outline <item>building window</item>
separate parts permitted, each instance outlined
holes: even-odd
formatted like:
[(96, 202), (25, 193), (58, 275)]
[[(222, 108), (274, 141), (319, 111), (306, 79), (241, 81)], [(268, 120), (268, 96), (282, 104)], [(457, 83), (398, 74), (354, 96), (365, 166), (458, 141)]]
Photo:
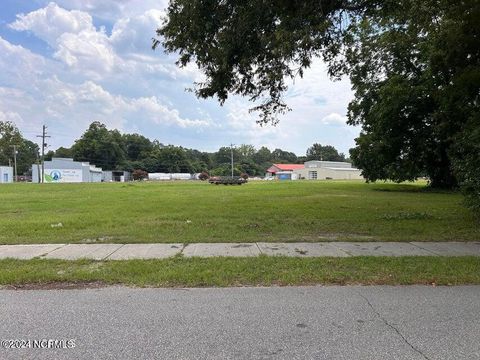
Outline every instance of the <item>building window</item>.
[(316, 180), (317, 178), (317, 171), (309, 171), (308, 174), (308, 179), (311, 180)]

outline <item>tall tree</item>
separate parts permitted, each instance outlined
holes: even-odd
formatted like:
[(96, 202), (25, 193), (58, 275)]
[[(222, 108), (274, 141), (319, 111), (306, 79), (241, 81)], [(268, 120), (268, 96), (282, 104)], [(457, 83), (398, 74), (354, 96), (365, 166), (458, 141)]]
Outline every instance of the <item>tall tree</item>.
[(297, 161), (297, 157), (295, 153), (282, 150), (278, 148), (271, 152), (271, 159), (273, 162), (280, 163), (296, 163)]
[(390, 7), (358, 20), (346, 45), (348, 49), (344, 58), (337, 62), (339, 73), (349, 73), (356, 95), (349, 107), (349, 124), (362, 125), (362, 132), (357, 140), (357, 147), (351, 151), (352, 159), (363, 171), (368, 180), (391, 179), (396, 181), (413, 180), (422, 175), (428, 176), (433, 187), (454, 187), (457, 182), (454, 166), (456, 159), (453, 155), (457, 143), (463, 137), (462, 133), (469, 118), (478, 113), (480, 64), (478, 41), (480, 34), (480, 6), (477, 1), (430, 0), (419, 2), (403, 2), (409, 6), (401, 8)]
[(186, 151), (181, 147), (171, 146), (167, 146), (160, 149), (156, 149), (152, 154), (152, 157), (156, 160), (156, 165), (155, 172), (176, 173), (192, 173), (193, 169), (192, 165), (187, 157)]
[[(302, 74), (314, 57), (322, 57), (329, 64), (329, 73), (335, 77), (349, 75), (356, 96), (349, 106), (349, 123), (363, 126), (351, 158), (369, 180), (391, 179), (396, 181), (413, 180), (420, 176), (428, 176), (432, 186), (452, 188), (459, 182), (480, 201), (480, 184), (474, 180), (479, 158), (475, 141), (479, 125), (480, 61), (478, 41), (480, 37), (480, 3), (476, 0), (406, 0), (284, 1), (280, 0), (210, 1), (170, 0), (166, 22), (158, 31), (166, 51), (179, 53), (178, 65), (184, 66), (193, 60), (206, 76), (205, 82), (196, 85), (196, 94), (203, 98), (216, 96), (222, 103), (232, 92), (262, 103), (253, 109), (261, 111), (261, 123), (276, 122), (276, 114), (284, 112), (288, 106), (281, 100), (286, 88), (285, 79)], [(160, 40), (154, 40), (154, 46), (159, 44)]]
[(241, 144), (237, 149), (237, 150), (242, 161), (251, 161), (256, 152), (255, 148), (253, 145), (245, 144)]
[(9, 121), (0, 121), (0, 164), (4, 165), (9, 163), (13, 157), (13, 149), (11, 145), (18, 144), (22, 141), (22, 137), (18, 129), (14, 123)]
[(263, 146), (253, 155), (253, 160), (258, 164), (262, 164), (270, 162), (270, 161), (272, 157), (271, 152), (267, 147)]
[(55, 157), (64, 158), (73, 158), (73, 153), (71, 148), (69, 148), (61, 147), (57, 149), (54, 154)]
[(0, 121), (0, 165), (10, 164), (9, 162), (13, 165), (14, 158), (13, 145), (16, 145), (17, 152), (16, 156), (17, 162), (17, 172), (19, 175), (31, 173), (31, 166), (35, 163), (38, 153), (38, 145), (24, 138), (21, 134), (19, 130), (13, 122), (4, 122)]
[(318, 143), (314, 143), (312, 146), (307, 149), (306, 154), (306, 160), (308, 161), (312, 160), (335, 161), (345, 161), (345, 156), (343, 153), (339, 153), (333, 146), (329, 145), (322, 146), (322, 145)]
[(109, 131), (104, 124), (97, 122), (93, 122), (85, 132), (80, 139), (75, 141), (75, 143), (72, 147), (72, 152), (75, 160), (80, 161), (88, 161), (107, 170), (111, 170), (116, 168), (118, 164), (122, 162), (126, 156), (121, 135), (117, 130)]
[(127, 159), (133, 161), (139, 160), (144, 157), (153, 150), (153, 145), (151, 141), (147, 138), (141, 135), (137, 134), (122, 134), (122, 141), (124, 145)]
[[(221, 165), (227, 165), (231, 163), (231, 154), (232, 152), (230, 147), (222, 147), (214, 154), (213, 158), (214, 162), (214, 167), (217, 167)], [(233, 148), (233, 154), (234, 162), (238, 162), (240, 160), (241, 156), (237, 148)]]

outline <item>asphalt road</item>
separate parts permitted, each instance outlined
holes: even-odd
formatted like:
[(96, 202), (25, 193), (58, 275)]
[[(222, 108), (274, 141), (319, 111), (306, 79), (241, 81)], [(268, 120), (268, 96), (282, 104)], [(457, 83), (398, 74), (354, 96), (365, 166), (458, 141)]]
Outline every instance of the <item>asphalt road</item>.
[(25, 340), (17, 345), (30, 346), (42, 347), (54, 346), (38, 340), (73, 340), (75, 347), (62, 349), (37, 348), (15, 349), (0, 348), (0, 359), (350, 359), (480, 359), (480, 286), (444, 287), (411, 286), (407, 287), (383, 287), (330, 286), (324, 287), (245, 288), (205, 289), (139, 289), (115, 287), (101, 289), (0, 291), (0, 340)]

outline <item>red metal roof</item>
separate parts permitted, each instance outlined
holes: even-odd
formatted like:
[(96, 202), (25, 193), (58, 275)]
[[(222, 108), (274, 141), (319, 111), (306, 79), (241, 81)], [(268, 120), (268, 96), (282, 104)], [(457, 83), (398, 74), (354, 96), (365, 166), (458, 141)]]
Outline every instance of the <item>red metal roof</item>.
[(275, 173), (278, 171), (291, 171), (304, 168), (304, 165), (302, 164), (274, 164), (266, 171), (271, 173)]

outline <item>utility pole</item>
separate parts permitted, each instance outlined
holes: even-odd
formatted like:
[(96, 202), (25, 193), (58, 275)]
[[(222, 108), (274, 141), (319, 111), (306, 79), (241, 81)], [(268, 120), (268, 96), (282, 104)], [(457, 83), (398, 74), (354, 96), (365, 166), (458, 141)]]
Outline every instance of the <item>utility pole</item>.
[(41, 182), (44, 183), (44, 157), (45, 153), (44, 152), (47, 145), (45, 141), (45, 139), (51, 137), (51, 136), (46, 135), (46, 128), (48, 128), (44, 125), (43, 124), (42, 131), (42, 135), (37, 135), (37, 137), (41, 137), (42, 139), (42, 151), (41, 158), (42, 164), (41, 162), (42, 167), (41, 172)]
[(234, 165), (233, 156), (233, 146), (236, 145), (232, 143), (230, 144), (231, 154), (231, 176), (233, 177), (234, 171), (234, 167), (233, 163)]
[[(42, 182), (41, 181), (40, 176), (40, 164), (39, 155), (38, 151), (36, 151), (37, 169), (37, 173), (38, 183)], [(33, 174), (33, 168), (32, 170), (32, 176)], [(33, 181), (33, 176), (32, 178), (32, 183)]]
[(13, 148), (14, 162), (14, 174), (15, 182), (18, 182), (17, 167), (17, 150), (16, 150), (18, 145), (16, 144), (10, 146), (14, 147)]

